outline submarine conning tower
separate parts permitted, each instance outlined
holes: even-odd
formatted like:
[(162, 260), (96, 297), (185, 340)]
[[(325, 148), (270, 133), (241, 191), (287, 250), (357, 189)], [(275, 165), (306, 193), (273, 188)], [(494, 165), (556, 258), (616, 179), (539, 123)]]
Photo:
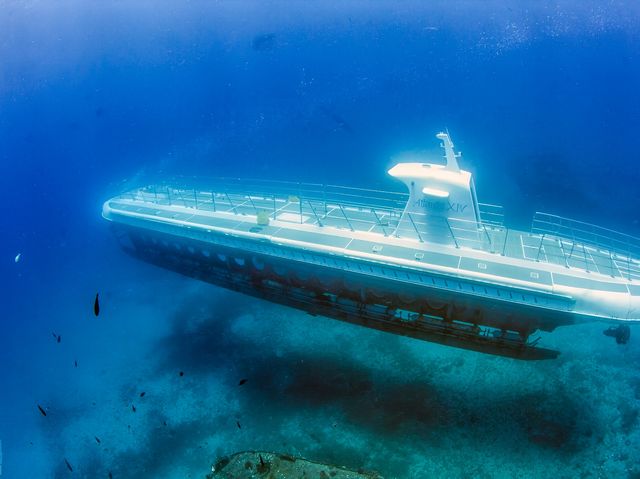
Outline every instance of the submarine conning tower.
[(388, 171), (390, 175), (404, 182), (409, 190), (409, 197), (395, 232), (395, 236), (417, 236), (420, 242), (427, 242), (459, 246), (455, 238), (477, 239), (481, 229), (479, 208), (471, 173), (460, 169), (458, 162), (459, 153), (455, 153), (453, 143), (447, 133), (440, 132), (436, 135), (444, 151), (445, 164), (419, 163), (399, 163)]

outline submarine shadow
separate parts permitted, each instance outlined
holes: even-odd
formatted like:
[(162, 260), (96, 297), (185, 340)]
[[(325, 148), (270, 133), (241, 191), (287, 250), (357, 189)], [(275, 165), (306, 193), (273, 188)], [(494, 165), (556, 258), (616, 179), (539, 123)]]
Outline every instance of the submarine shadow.
[[(251, 337), (241, 336), (232, 329), (234, 319), (252, 309), (266, 307), (264, 303), (229, 293), (211, 301), (202, 297), (186, 301), (174, 315), (172, 333), (161, 342), (165, 355), (158, 363), (158, 374), (168, 366), (185, 368), (192, 375), (207, 375), (221, 372), (231, 388), (236, 386), (238, 377), (231, 377), (231, 371), (243, 371), (248, 381), (239, 397), (241, 409), (257, 415), (277, 417), (310, 410), (319, 414), (326, 410), (337, 410), (344, 421), (381, 440), (403, 444), (410, 437), (411, 441), (434, 446), (441, 444), (444, 436), (474, 442), (474, 448), (511, 450), (524, 446), (571, 455), (589, 447), (591, 438), (599, 427), (585, 407), (565, 390), (514, 391), (502, 396), (482, 394), (465, 384), (455, 385), (439, 383), (430, 378), (430, 371), (439, 366), (436, 362), (428, 363), (416, 356), (410, 359), (415, 367), (405, 371), (377, 369), (355, 358), (352, 351), (345, 348), (291, 351), (279, 357), (271, 348)], [(385, 335), (378, 335), (367, 347), (376, 347), (374, 342), (385, 341)]]
[[(267, 401), (276, 407), (283, 407), (283, 400), (290, 410), (320, 408), (338, 409), (345, 422), (359, 428), (380, 440), (404, 443), (410, 438), (411, 443), (438, 446), (447, 436), (472, 442), (474, 449), (482, 448), (508, 450), (523, 446), (570, 455), (589, 447), (591, 438), (598, 428), (587, 409), (565, 392), (541, 391), (514, 393), (506, 397), (480, 396), (474, 391), (429, 381), (412, 379), (386, 372), (374, 372), (366, 365), (349, 361), (344, 358), (308, 353), (284, 361), (280, 358), (267, 358), (254, 364), (256, 378), (251, 385), (252, 397), (248, 398), (246, 408), (259, 401)], [(284, 386), (278, 379), (286, 375), (291, 379)]]

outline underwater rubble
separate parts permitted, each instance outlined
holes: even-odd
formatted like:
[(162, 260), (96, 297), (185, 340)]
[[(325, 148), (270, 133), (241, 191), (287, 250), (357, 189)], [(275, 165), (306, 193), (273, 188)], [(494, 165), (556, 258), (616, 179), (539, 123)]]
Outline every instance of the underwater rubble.
[(206, 475), (206, 479), (256, 479), (260, 478), (279, 479), (309, 478), (330, 479), (383, 479), (383, 477), (374, 472), (349, 470), (343, 467), (311, 461), (285, 454), (253, 451), (245, 451), (221, 458), (212, 467), (212, 472)]

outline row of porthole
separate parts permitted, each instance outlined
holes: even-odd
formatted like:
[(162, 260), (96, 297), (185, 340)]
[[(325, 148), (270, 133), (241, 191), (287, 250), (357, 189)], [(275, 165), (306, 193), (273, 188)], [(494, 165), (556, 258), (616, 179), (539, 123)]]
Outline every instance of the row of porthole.
[[(170, 243), (166, 240), (159, 240), (154, 237), (149, 238), (145, 235), (141, 235), (140, 238), (143, 242), (149, 243), (150, 242), (155, 245), (161, 245), (165, 248), (169, 248), (172, 247), (178, 251), (182, 251), (183, 246), (178, 243)], [(211, 251), (204, 249), (200, 250), (201, 254), (207, 258), (211, 258)], [(216, 256), (221, 262), (226, 262), (227, 256), (221, 253), (216, 254)], [(187, 246), (186, 249), (189, 253), (194, 254), (196, 253), (196, 249), (192, 246)], [(243, 266), (244, 264), (244, 258), (235, 258), (234, 259), (238, 265)]]
[[(237, 266), (244, 267), (246, 263), (245, 258), (241, 257), (228, 256), (222, 253), (216, 253), (214, 257), (223, 263), (227, 263), (228, 259), (231, 259)], [(264, 262), (255, 257), (252, 257), (252, 263), (254, 267), (259, 270), (264, 269)], [(211, 258), (211, 252), (208, 250), (201, 250), (202, 255), (207, 258)], [(189, 246), (189, 251), (193, 253), (195, 251)]]
[[(166, 248), (172, 247), (179, 251), (183, 250), (183, 246), (178, 243), (170, 243), (166, 240), (160, 240), (160, 241), (153, 237), (150, 240), (154, 245), (162, 244), (161, 245)], [(265, 266), (264, 262), (256, 257), (252, 257), (252, 263), (254, 267), (259, 270), (263, 270)], [(246, 263), (245, 259), (241, 257), (230, 257), (234, 261), (236, 265), (243, 267)], [(216, 253), (215, 256), (220, 262), (226, 263), (229, 257), (223, 253)], [(209, 250), (204, 249), (200, 250), (201, 254), (207, 258), (211, 258), (212, 254)], [(196, 249), (192, 246), (187, 246), (186, 249), (189, 253), (194, 254), (196, 253)], [(144, 242), (149, 242), (150, 239), (143, 235), (141, 238)]]

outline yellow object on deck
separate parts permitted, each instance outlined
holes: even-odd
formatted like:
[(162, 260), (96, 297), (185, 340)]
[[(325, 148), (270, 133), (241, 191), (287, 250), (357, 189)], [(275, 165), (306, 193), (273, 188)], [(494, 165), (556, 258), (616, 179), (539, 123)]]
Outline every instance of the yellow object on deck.
[(269, 212), (265, 210), (262, 210), (257, 213), (257, 224), (261, 226), (268, 226), (269, 224)]

